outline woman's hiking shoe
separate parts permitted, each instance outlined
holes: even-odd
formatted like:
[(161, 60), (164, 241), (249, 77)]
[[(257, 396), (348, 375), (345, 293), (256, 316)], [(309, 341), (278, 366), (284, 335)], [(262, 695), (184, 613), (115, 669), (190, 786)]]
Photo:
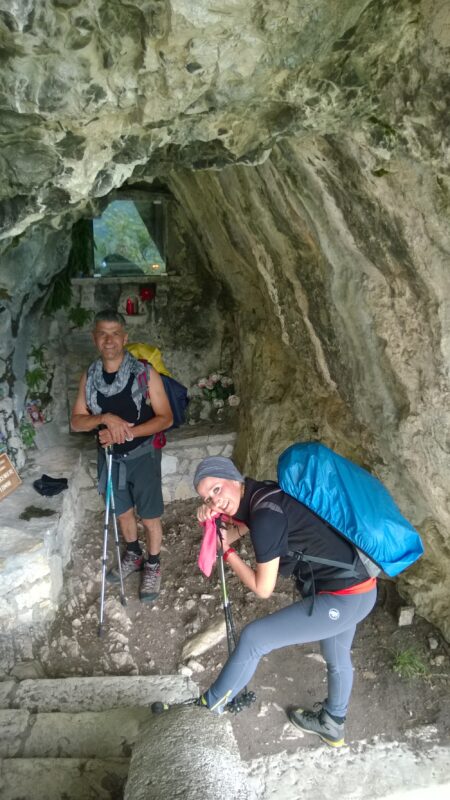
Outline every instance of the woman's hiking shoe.
[(194, 701), (194, 705), (197, 706), (208, 709), (208, 705), (205, 697), (203, 694)]
[(336, 747), (340, 747), (345, 744), (344, 737), (344, 723), (338, 723), (330, 716), (323, 707), (317, 712), (299, 709), (291, 710), (288, 715), (290, 720), (295, 726), (303, 731), (314, 734), (319, 735), (322, 740), (331, 746)]
[(142, 602), (151, 602), (157, 599), (160, 592), (161, 580), (161, 571), (160, 564), (150, 564), (147, 560), (144, 564), (142, 577), (139, 595)]
[[(144, 559), (142, 554), (139, 555), (126, 549), (121, 558), (121, 567), (123, 580), (133, 573), (143, 569)], [(106, 580), (110, 583), (120, 583), (120, 577), (118, 566), (111, 569), (106, 576)]]

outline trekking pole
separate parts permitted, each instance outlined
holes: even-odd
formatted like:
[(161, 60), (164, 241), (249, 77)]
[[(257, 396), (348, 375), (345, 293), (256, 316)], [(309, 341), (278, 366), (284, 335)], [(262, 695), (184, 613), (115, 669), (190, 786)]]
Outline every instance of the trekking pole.
[[(237, 644), (237, 635), (232, 614), (231, 605), (227, 590), (225, 575), (223, 556), (224, 552), (223, 547), (223, 539), (221, 531), (221, 518), (220, 516), (215, 519), (216, 533), (220, 543), (218, 551), (218, 567), (222, 596), (222, 603), (225, 617), (228, 651), (230, 657)], [(256, 699), (256, 695), (245, 686), (242, 691), (226, 704), (226, 709), (232, 713), (238, 713), (246, 707), (250, 706)], [(155, 702), (151, 705), (151, 709), (154, 714), (159, 714), (171, 708), (199, 704), (199, 698), (192, 698), (178, 703), (170, 704), (160, 701)]]
[(216, 532), (219, 538), (220, 544), (218, 552), (218, 564), (219, 578), (221, 586), (222, 598), (222, 603), (224, 612), (226, 627), (228, 650), (228, 654), (231, 655), (237, 644), (237, 636), (232, 613), (230, 601), (228, 595), (225, 577), (225, 573), (223, 555), (224, 555), (223, 544), (223, 540), (221, 530), (221, 517), (216, 517)]
[[(224, 615), (225, 617), (228, 651), (230, 657), (237, 644), (237, 635), (226, 585), (224, 563), (223, 557), (224, 553), (223, 546), (223, 539), (221, 531), (221, 518), (220, 516), (215, 519), (216, 527), (216, 532), (219, 538), (220, 544), (218, 552), (218, 566), (222, 595)], [(241, 692), (232, 699), (227, 705), (228, 710), (233, 713), (238, 713), (245, 707), (247, 707), (256, 700), (255, 692), (249, 691), (245, 685)]]
[(122, 605), (126, 606), (126, 598), (124, 592), (123, 578), (121, 564), (120, 545), (119, 540), (112, 479), (112, 445), (105, 448), (105, 452), (107, 467), (107, 478), (105, 498), (105, 508), (104, 531), (102, 561), (101, 595), (100, 604), (100, 614), (98, 632), (98, 636), (102, 637), (103, 633), (104, 613), (106, 581), (107, 551), (110, 511), (112, 516), (115, 542), (117, 555), (120, 584), (120, 600)]

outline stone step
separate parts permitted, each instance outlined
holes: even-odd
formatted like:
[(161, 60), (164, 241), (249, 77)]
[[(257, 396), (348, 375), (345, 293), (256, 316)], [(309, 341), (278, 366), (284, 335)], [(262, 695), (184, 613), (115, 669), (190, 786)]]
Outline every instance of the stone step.
[(23, 759), (16, 758), (0, 760), (0, 797), (5, 800), (121, 800), (129, 768), (129, 758), (111, 759), (73, 759), (59, 758), (55, 759), (43, 758)]
[(32, 712), (54, 712), (79, 713), (87, 711), (104, 711), (116, 708), (150, 707), (153, 702), (160, 700), (169, 704), (183, 701), (193, 697), (197, 697), (199, 693), (197, 685), (189, 678), (181, 675), (166, 676), (123, 676), (77, 677), (54, 679), (26, 680), (19, 682), (7, 681), (0, 683), (0, 709), (20, 709)]
[(152, 716), (151, 710), (144, 708), (121, 708), (107, 711), (75, 713), (34, 713), (21, 709), (0, 709), (0, 758), (9, 759), (13, 758), (26, 759), (65, 758), (88, 759), (92, 758), (109, 759), (129, 757), (134, 744), (137, 739), (140, 726), (149, 721)]

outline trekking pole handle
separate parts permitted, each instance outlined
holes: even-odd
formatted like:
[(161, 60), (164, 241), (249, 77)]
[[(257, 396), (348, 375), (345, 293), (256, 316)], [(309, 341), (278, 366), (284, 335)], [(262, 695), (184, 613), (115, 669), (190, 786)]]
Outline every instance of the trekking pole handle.
[(220, 543), (220, 545), (218, 551), (218, 556), (222, 558), (223, 558), (224, 552), (223, 541), (223, 537), (221, 529), (221, 517), (219, 514), (219, 516), (215, 518), (216, 533), (219, 539)]

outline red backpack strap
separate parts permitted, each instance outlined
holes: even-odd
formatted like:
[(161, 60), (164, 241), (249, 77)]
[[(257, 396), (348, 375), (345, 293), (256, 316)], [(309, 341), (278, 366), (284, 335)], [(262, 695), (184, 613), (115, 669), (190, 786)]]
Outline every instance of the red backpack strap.
[(143, 371), (138, 374), (137, 378), (138, 384), (144, 398), (148, 400), (148, 383), (150, 376), (150, 372), (151, 366), (149, 362), (144, 359), (137, 359), (142, 363), (143, 367)]

